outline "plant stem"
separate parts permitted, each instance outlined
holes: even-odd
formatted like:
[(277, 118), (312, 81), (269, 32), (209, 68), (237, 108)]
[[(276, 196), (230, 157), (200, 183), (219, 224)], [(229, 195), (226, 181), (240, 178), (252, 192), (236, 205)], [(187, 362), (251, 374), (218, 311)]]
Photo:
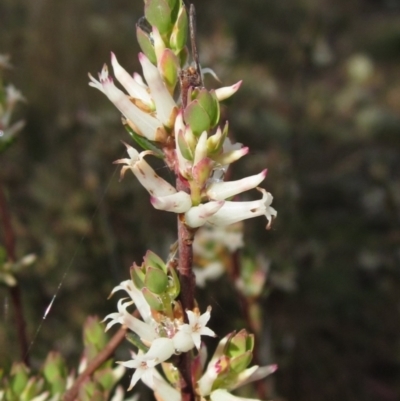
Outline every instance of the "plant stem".
[[(28, 367), (29, 365), (28, 345), (26, 331), (26, 325), (24, 317), (19, 284), (17, 282), (16, 286), (10, 287), (10, 292), (15, 314), (15, 321), (19, 344), (20, 349), (21, 359)], [(16, 243), (14, 231), (12, 226), (10, 214), (3, 188), (0, 182), (0, 216), (3, 224), (5, 248), (7, 253), (8, 259), (11, 263), (17, 262), (16, 261), (15, 243)]]
[[(193, 272), (193, 243), (194, 235), (196, 230), (188, 227), (184, 221), (184, 214), (178, 215), (178, 239), (179, 255), (178, 270), (181, 290), (179, 298), (183, 311), (194, 309), (195, 301), (195, 276)], [(184, 382), (181, 389), (182, 395), (182, 401), (195, 401), (195, 395), (192, 380), (191, 368), (192, 362), (192, 356), (190, 352), (182, 354), (179, 359), (178, 367)], [(187, 191), (187, 187), (183, 179), (179, 175), (177, 176), (176, 187), (177, 191)], [(183, 314), (186, 324), (188, 321), (186, 312)]]
[(127, 330), (123, 325), (114, 335), (103, 349), (91, 361), (88, 365), (86, 369), (79, 375), (70, 389), (64, 394), (63, 401), (75, 401), (78, 395), (80, 387), (87, 379), (90, 376), (106, 361), (108, 360), (118, 346), (125, 338)]

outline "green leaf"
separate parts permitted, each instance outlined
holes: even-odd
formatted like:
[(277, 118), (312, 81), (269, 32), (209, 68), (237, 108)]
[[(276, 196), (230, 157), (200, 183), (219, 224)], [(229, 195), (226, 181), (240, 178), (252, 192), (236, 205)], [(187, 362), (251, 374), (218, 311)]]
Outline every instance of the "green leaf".
[(164, 262), (157, 254), (150, 250), (148, 250), (144, 258), (144, 264), (146, 271), (148, 267), (155, 267), (161, 270), (165, 273), (167, 273), (167, 269), (165, 264)]
[(164, 293), (166, 291), (168, 283), (168, 278), (166, 274), (161, 270), (156, 268), (150, 267), (146, 270), (145, 288), (146, 287), (152, 292), (159, 295)]
[(145, 286), (144, 283), (145, 277), (144, 273), (141, 268), (141, 267), (135, 264), (130, 268), (130, 272), (131, 278), (136, 288), (141, 289)]
[(248, 351), (244, 353), (232, 359), (231, 358), (230, 367), (234, 372), (239, 373), (240, 373), (247, 368), (251, 361), (253, 356), (251, 351)]
[(163, 51), (158, 64), (158, 68), (168, 89), (171, 94), (173, 94), (176, 84), (178, 80), (178, 72), (180, 68), (179, 61), (178, 57), (174, 54), (172, 50), (167, 48)]
[(144, 31), (137, 25), (136, 26), (136, 33), (138, 42), (140, 47), (143, 52), (153, 64), (157, 63), (156, 55), (152, 40), (149, 34)]
[(172, 49), (179, 52), (185, 47), (187, 41), (188, 27), (188, 19), (186, 9), (185, 7), (181, 7), (177, 20), (172, 30), (172, 33), (170, 37), (170, 45)]
[(164, 310), (164, 306), (162, 301), (159, 296), (156, 295), (152, 293), (149, 289), (143, 287), (142, 292), (142, 293), (145, 298), (146, 302), (148, 303), (151, 308), (157, 311), (162, 311)]
[(145, 353), (148, 351), (149, 347), (145, 346), (143, 342), (142, 342), (140, 338), (136, 333), (129, 331), (128, 331), (126, 335), (126, 339), (132, 344)]
[(210, 119), (208, 114), (200, 104), (198, 100), (194, 100), (185, 108), (184, 115), (184, 119), (186, 123), (190, 125), (194, 135), (199, 136), (202, 132), (210, 130)]
[(145, 16), (149, 23), (153, 26), (157, 27), (161, 35), (166, 35), (170, 32), (172, 28), (171, 15), (171, 8), (165, 0), (145, 0)]

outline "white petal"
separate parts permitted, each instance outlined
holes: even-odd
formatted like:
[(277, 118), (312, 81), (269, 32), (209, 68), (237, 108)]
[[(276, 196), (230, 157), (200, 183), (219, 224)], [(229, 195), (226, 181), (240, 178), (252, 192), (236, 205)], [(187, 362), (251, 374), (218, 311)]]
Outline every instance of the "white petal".
[(101, 81), (103, 86), (104, 92), (109, 99), (120, 111), (124, 116), (132, 122), (137, 130), (137, 134), (141, 135), (152, 141), (158, 140), (157, 135), (160, 129), (163, 129), (161, 123), (155, 118), (141, 110), (133, 104), (127, 95), (115, 86), (111, 78)]
[(150, 107), (154, 107), (151, 97), (147, 90), (135, 80), (133, 78), (119, 63), (114, 53), (111, 53), (111, 61), (113, 68), (114, 74), (117, 79), (121, 84), (127, 91), (131, 97), (136, 98), (141, 100)]
[(143, 375), (145, 373), (145, 369), (136, 369), (133, 375), (132, 376), (130, 384), (128, 388), (128, 391), (130, 391), (140, 379)]
[(172, 339), (168, 338), (156, 338), (152, 343), (150, 348), (144, 356), (144, 359), (149, 360), (154, 359), (159, 363), (163, 362), (171, 357), (175, 352), (175, 347)]
[(207, 220), (216, 213), (222, 208), (225, 201), (213, 201), (205, 204), (202, 204), (198, 206), (192, 207), (189, 211), (185, 213), (185, 221), (187, 225), (194, 228), (199, 227), (206, 223)]
[(214, 214), (207, 219), (207, 222), (214, 225), (221, 226), (229, 225), (237, 222), (243, 220), (263, 215), (265, 215), (270, 224), (272, 220), (277, 214), (276, 210), (269, 206), (271, 205), (273, 199), (272, 195), (263, 189), (259, 189), (263, 194), (262, 199), (248, 202), (239, 202), (225, 201), (224, 205)]
[(148, 59), (143, 53), (139, 53), (139, 60), (142, 65), (143, 70), (143, 74), (150, 89), (151, 95), (155, 103), (156, 107), (157, 118), (165, 125), (168, 126), (172, 123), (171, 119), (173, 112), (174, 108), (176, 108), (176, 104), (164, 83), (158, 70)]
[(156, 399), (160, 401), (181, 401), (182, 397), (180, 392), (168, 384), (165, 380), (161, 380), (155, 377), (154, 379), (155, 389), (155, 394), (157, 395)]
[(113, 289), (110, 295), (114, 294), (117, 290), (123, 290), (127, 292), (135, 304), (143, 320), (148, 323), (153, 320), (151, 314), (151, 309), (140, 290), (136, 288), (132, 280), (125, 280)]
[(176, 213), (185, 213), (190, 209), (192, 205), (192, 201), (190, 195), (182, 191), (177, 192), (177, 193), (165, 196), (159, 197), (152, 196), (150, 200), (154, 208), (159, 210), (163, 210)]
[(195, 344), (192, 337), (191, 333), (186, 332), (181, 330), (179, 330), (174, 336), (172, 339), (174, 343), (175, 348), (177, 352), (187, 352), (192, 349), (194, 348)]
[(218, 100), (219, 101), (226, 100), (224, 99), (228, 98), (234, 94), (240, 87), (242, 83), (242, 81), (240, 81), (235, 84), (231, 86), (219, 88), (215, 90), (215, 93)]
[(245, 370), (238, 375), (237, 381), (231, 389), (235, 389), (238, 387), (245, 385), (254, 381), (260, 380), (266, 377), (275, 372), (279, 367), (275, 364), (260, 367), (258, 366), (254, 366)]
[(207, 133), (205, 130), (200, 136), (198, 140), (198, 142), (196, 146), (194, 159), (193, 164), (194, 166), (206, 157), (207, 157)]
[(238, 160), (242, 157), (248, 154), (250, 148), (246, 147), (242, 147), (242, 148), (225, 152), (212, 158), (218, 163), (222, 165), (228, 165)]
[(131, 146), (127, 145), (128, 152), (131, 158), (132, 159), (124, 159), (118, 160), (114, 163), (120, 163), (127, 164), (134, 174), (139, 181), (150, 194), (154, 196), (159, 197), (175, 194), (177, 192), (175, 188), (170, 184), (158, 175), (150, 165), (145, 161), (144, 157), (148, 152), (141, 152), (140, 154)]
[(223, 200), (229, 198), (238, 194), (254, 188), (258, 186), (264, 179), (266, 175), (267, 171), (266, 169), (259, 174), (247, 177), (240, 180), (223, 182), (214, 182), (210, 185), (208, 187), (206, 191), (208, 198), (214, 200)]

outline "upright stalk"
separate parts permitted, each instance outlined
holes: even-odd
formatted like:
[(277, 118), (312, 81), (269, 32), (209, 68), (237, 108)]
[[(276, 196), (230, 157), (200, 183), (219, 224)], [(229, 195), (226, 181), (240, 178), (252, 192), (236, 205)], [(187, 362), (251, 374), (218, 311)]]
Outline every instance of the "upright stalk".
[[(195, 230), (185, 225), (183, 214), (179, 214), (177, 218), (178, 224), (178, 237), (179, 257), (178, 268), (181, 291), (179, 300), (180, 299), (183, 311), (193, 310), (194, 306), (195, 284), (195, 276), (193, 272), (193, 242)], [(178, 363), (178, 368), (182, 376), (184, 382), (182, 386), (182, 401), (195, 401), (195, 395), (192, 380), (191, 368), (192, 360), (192, 352), (187, 352), (180, 355)], [(178, 174), (176, 184), (176, 191), (185, 190), (185, 186), (183, 181)], [(186, 324), (188, 321), (186, 312), (183, 314)]]

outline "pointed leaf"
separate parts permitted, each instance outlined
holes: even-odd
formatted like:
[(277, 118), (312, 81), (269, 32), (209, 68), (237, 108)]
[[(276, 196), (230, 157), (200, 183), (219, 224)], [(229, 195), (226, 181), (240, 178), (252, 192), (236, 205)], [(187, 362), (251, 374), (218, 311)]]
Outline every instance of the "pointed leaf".
[(140, 267), (135, 264), (130, 268), (130, 274), (133, 282), (136, 288), (141, 289), (145, 286), (144, 284), (145, 276), (143, 272)]
[(150, 267), (146, 270), (146, 272), (145, 287), (155, 294), (162, 294), (166, 291), (168, 283), (168, 278), (166, 274), (161, 270), (156, 268)]
[(142, 29), (139, 25), (136, 25), (136, 33), (138, 42), (140, 47), (143, 52), (153, 64), (156, 64), (157, 60), (152, 38), (151, 38), (150, 34), (149, 34)]
[(178, 58), (171, 49), (165, 49), (162, 54), (159, 60), (158, 67), (159, 71), (160, 71), (164, 81), (170, 93), (173, 94), (176, 84), (178, 80), (179, 62)]
[(186, 140), (185, 136), (182, 131), (180, 131), (177, 138), (178, 142), (178, 145), (182, 155), (186, 160), (192, 161), (194, 157), (193, 151), (190, 147)]
[(155, 267), (161, 270), (165, 273), (167, 273), (167, 268), (164, 262), (157, 254), (150, 250), (148, 250), (144, 258), (144, 267), (146, 271), (148, 267)]
[(161, 35), (165, 35), (169, 33), (172, 28), (171, 17), (171, 10), (166, 0), (146, 0), (145, 5), (145, 16), (149, 23), (154, 26), (158, 29)]
[(190, 125), (194, 135), (199, 136), (202, 132), (210, 130), (210, 119), (207, 113), (201, 105), (200, 107), (198, 100), (194, 100), (185, 108), (184, 115), (184, 119), (186, 123)]
[(143, 287), (142, 292), (147, 302), (151, 308), (157, 311), (163, 311), (164, 307), (162, 300), (157, 296), (151, 292), (146, 288), (144, 288)]
[(173, 28), (172, 33), (170, 37), (170, 45), (173, 50), (177, 51), (181, 51), (184, 47), (187, 41), (188, 25), (188, 19), (186, 9), (183, 5), (179, 11), (178, 17), (176, 22)]
[(251, 351), (248, 351), (236, 357), (231, 359), (230, 363), (230, 367), (234, 372), (239, 373), (246, 369), (248, 365), (249, 365), (251, 361), (253, 356)]

